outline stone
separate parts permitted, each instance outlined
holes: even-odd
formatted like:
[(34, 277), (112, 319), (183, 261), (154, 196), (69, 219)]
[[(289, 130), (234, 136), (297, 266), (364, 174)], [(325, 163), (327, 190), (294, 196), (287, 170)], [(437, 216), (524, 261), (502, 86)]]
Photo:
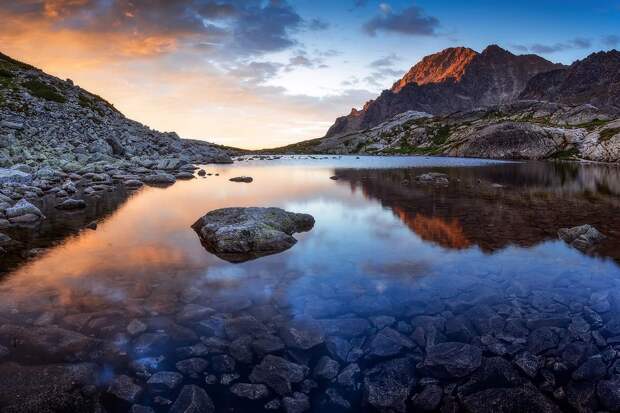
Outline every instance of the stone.
[(143, 333), (136, 338), (133, 342), (133, 351), (135, 355), (139, 357), (146, 356), (150, 356), (163, 353), (170, 342), (170, 337), (163, 333)]
[(535, 378), (539, 370), (542, 366), (542, 362), (541, 358), (527, 351), (521, 353), (515, 358), (514, 362), (525, 374), (531, 378)]
[(381, 363), (366, 371), (364, 377), (364, 402), (381, 411), (393, 410), (399, 412), (405, 412), (407, 400), (408, 400), (412, 389), (416, 382), (415, 373), (415, 363), (409, 358), (397, 358)]
[(108, 387), (107, 392), (113, 395), (117, 398), (126, 402), (130, 403), (134, 403), (138, 401), (143, 392), (143, 388), (135, 383), (131, 377), (125, 375), (121, 375), (116, 377)]
[(126, 330), (130, 335), (135, 336), (144, 332), (147, 330), (147, 325), (141, 321), (137, 319), (133, 319), (128, 325), (126, 329)]
[(620, 411), (620, 376), (615, 376), (610, 380), (603, 380), (597, 383), (597, 393), (598, 397), (602, 404), (607, 410), (612, 411)]
[(467, 344), (455, 342), (439, 343), (426, 349), (427, 353), (424, 363), (424, 366), (440, 376), (459, 378), (467, 376), (480, 367), (482, 360), (482, 350), (478, 347)]
[(68, 198), (70, 199), (65, 199), (64, 201), (57, 205), (56, 206), (57, 209), (64, 210), (77, 210), (86, 208), (86, 203), (82, 200), (74, 199)]
[(20, 171), (21, 170), (0, 168), (0, 185), (13, 184), (22, 184), (27, 185), (32, 182), (32, 176), (28, 173)]
[(328, 388), (325, 392), (319, 403), (320, 403), (320, 411), (336, 412), (341, 411), (347, 411), (351, 410), (351, 403), (342, 396), (337, 389), (333, 388)]
[(313, 376), (318, 379), (330, 380), (334, 379), (338, 375), (340, 368), (339, 363), (327, 356), (322, 356), (318, 361), (313, 371)]
[(141, 358), (134, 360), (130, 363), (130, 367), (132, 371), (134, 371), (137, 376), (144, 378), (148, 378), (154, 373), (160, 370), (165, 360), (165, 356), (159, 356), (157, 357), (147, 357)]
[(180, 172), (174, 175), (177, 180), (190, 180), (195, 178), (194, 174), (191, 172)]
[(152, 375), (147, 381), (147, 385), (150, 391), (157, 393), (175, 390), (182, 382), (183, 380), (183, 375), (179, 373), (171, 371), (161, 371)]
[(241, 262), (280, 252), (292, 247), (297, 241), (292, 235), (297, 232), (309, 231), (314, 225), (314, 219), (311, 215), (288, 212), (278, 208), (223, 208), (209, 212), (192, 225), (206, 249), (221, 258), (231, 262)]
[(558, 336), (551, 327), (540, 327), (533, 331), (530, 335), (528, 339), (528, 348), (530, 352), (537, 355), (542, 353), (547, 350), (557, 347), (559, 340)]
[(237, 383), (232, 385), (230, 389), (231, 393), (232, 393), (238, 397), (245, 399), (254, 400), (260, 400), (269, 397), (269, 391), (267, 387), (263, 384), (241, 383)]
[(600, 356), (593, 356), (587, 360), (573, 372), (572, 377), (575, 380), (580, 380), (593, 381), (602, 378), (606, 375), (607, 368), (605, 364)]
[(280, 357), (272, 355), (268, 355), (263, 358), (260, 364), (256, 365), (253, 369), (250, 375), (250, 379), (252, 383), (259, 383), (264, 384), (271, 388), (279, 394), (282, 395), (290, 394), (292, 391), (292, 385), (303, 381), (308, 374), (308, 367), (297, 364)]
[(369, 345), (369, 355), (377, 357), (387, 357), (394, 356), (405, 350), (412, 349), (415, 345), (411, 340), (390, 327), (386, 327), (377, 333), (371, 341)]
[(228, 355), (217, 355), (212, 357), (211, 362), (211, 370), (216, 373), (230, 373), (234, 372), (236, 364), (234, 359)]
[(427, 184), (442, 185), (449, 185), (449, 180), (447, 175), (442, 173), (429, 172), (418, 176), (415, 178), (418, 182)]
[(142, 180), (144, 183), (155, 186), (165, 186), (174, 184), (176, 182), (176, 178), (172, 175), (167, 173), (157, 173), (144, 176)]
[(234, 340), (243, 336), (248, 335), (255, 337), (260, 337), (266, 335), (268, 331), (265, 325), (254, 317), (250, 315), (247, 315), (225, 320), (223, 324), (223, 328), (228, 338)]
[(432, 384), (425, 387), (420, 393), (416, 394), (412, 400), (413, 405), (417, 411), (432, 411), (436, 410), (441, 402), (443, 395), (443, 389), (437, 385)]
[(302, 413), (308, 411), (310, 408), (310, 402), (308, 396), (302, 393), (295, 392), (292, 397), (288, 396), (282, 399), (282, 406), (285, 413)]
[(500, 413), (514, 413), (518, 412), (539, 413), (560, 413), (561, 409), (534, 388), (530, 386), (524, 386), (513, 388), (497, 388), (487, 389), (463, 398), (463, 403), (467, 411), (473, 413), (485, 413), (489, 412)]
[(252, 177), (244, 176), (240, 176), (238, 177), (234, 177), (229, 179), (229, 181), (234, 182), (250, 183), (253, 182), (253, 178)]
[(184, 385), (176, 400), (170, 408), (169, 413), (213, 413), (215, 409), (214, 403), (205, 390), (195, 385)]
[(10, 208), (6, 209), (5, 213), (8, 218), (13, 218), (22, 216), (27, 215), (32, 215), (36, 216), (40, 218), (45, 218), (41, 211), (35, 206), (29, 202), (25, 199), (20, 199), (15, 205)]
[(208, 364), (207, 360), (200, 358), (195, 357), (184, 360), (178, 361), (175, 365), (178, 371), (179, 371), (185, 375), (195, 379), (199, 378), (203, 372), (207, 370)]
[(287, 323), (280, 331), (280, 335), (286, 346), (297, 349), (308, 350), (324, 342), (324, 334), (320, 323), (311, 319), (296, 319)]
[(606, 239), (606, 236), (601, 233), (593, 226), (587, 224), (570, 228), (563, 228), (558, 231), (559, 238), (578, 250), (585, 251), (589, 250)]
[(361, 384), (359, 379), (361, 374), (361, 370), (358, 364), (352, 363), (343, 368), (337, 378), (337, 383), (341, 386), (350, 391), (356, 391), (360, 388)]

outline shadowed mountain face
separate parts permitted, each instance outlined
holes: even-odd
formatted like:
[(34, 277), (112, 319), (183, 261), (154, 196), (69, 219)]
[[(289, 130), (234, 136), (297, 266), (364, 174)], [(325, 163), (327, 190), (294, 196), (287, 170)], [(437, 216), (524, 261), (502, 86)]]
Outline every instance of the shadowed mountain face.
[(476, 168), (437, 168), (433, 171), (448, 174), (450, 182), (448, 186), (438, 186), (416, 182), (416, 177), (424, 171), (413, 169), (387, 170), (357, 170), (343, 169), (335, 171), (341, 181), (348, 181), (353, 188), (359, 188), (367, 197), (379, 200), (383, 206), (390, 208), (397, 217), (422, 239), (445, 248), (458, 250), (476, 246), (489, 253), (514, 245), (528, 248), (549, 240), (556, 240), (558, 229), (589, 223), (594, 225), (609, 236), (609, 240), (600, 247), (598, 253), (620, 262), (620, 254), (618, 249), (620, 218), (612, 212), (619, 207), (620, 182), (615, 168), (591, 168), (585, 165), (531, 162), (499, 166), (495, 165)]
[(457, 111), (469, 110), (483, 106), (490, 106), (507, 103), (517, 98), (534, 75), (563, 67), (534, 55), (517, 56), (497, 46), (488, 46), (481, 54), (466, 48), (451, 48), (425, 58), (417, 64), (399, 81), (395, 83), (391, 90), (386, 90), (375, 100), (367, 102), (362, 110), (353, 110), (348, 116), (340, 117), (329, 130), (326, 136), (331, 136), (375, 126), (397, 114), (412, 110), (425, 112), (436, 115), (442, 115)]
[(570, 104), (583, 104), (588, 103), (609, 111), (620, 113), (620, 52), (613, 50), (612, 51), (595, 53), (582, 60), (577, 61), (568, 67), (540, 74), (532, 78), (520, 97), (526, 99), (542, 100)]

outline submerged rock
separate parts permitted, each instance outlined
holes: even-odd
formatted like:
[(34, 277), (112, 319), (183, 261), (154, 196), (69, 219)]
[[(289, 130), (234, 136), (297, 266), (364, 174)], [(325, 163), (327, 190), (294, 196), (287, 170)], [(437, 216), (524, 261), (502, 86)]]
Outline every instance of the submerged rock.
[(558, 231), (558, 237), (573, 247), (581, 251), (585, 251), (589, 250), (607, 238), (594, 227), (588, 224), (570, 228), (563, 228)]
[(253, 182), (253, 178), (251, 177), (245, 176), (241, 176), (239, 177), (234, 177), (230, 179), (229, 180), (229, 181), (234, 182), (250, 183)]
[(185, 385), (182, 389), (177, 399), (171, 407), (169, 411), (171, 413), (211, 413), (215, 411), (215, 407), (211, 399), (205, 390), (195, 385)]
[(478, 347), (467, 344), (455, 342), (448, 342), (435, 345), (431, 347), (427, 350), (427, 356), (424, 362), (425, 366), (443, 378), (445, 376), (458, 378), (467, 376), (480, 367), (482, 360), (482, 350)]
[(75, 210), (82, 209), (86, 208), (86, 204), (85, 201), (77, 199), (71, 199), (71, 198), (65, 200), (61, 203), (56, 206), (57, 209), (64, 210)]
[(240, 262), (280, 252), (292, 247), (298, 241), (291, 235), (297, 232), (309, 231), (314, 225), (314, 219), (312, 215), (288, 212), (278, 208), (252, 208), (225, 208), (212, 211), (201, 218), (192, 225), (206, 249), (221, 258), (231, 262)]
[(307, 376), (309, 371), (308, 367), (297, 364), (277, 356), (267, 355), (259, 365), (255, 366), (250, 375), (250, 380), (255, 383), (265, 384), (281, 395), (291, 394), (292, 390), (292, 385), (301, 382)]
[(364, 401), (379, 410), (384, 411), (388, 411), (392, 410), (400, 412), (406, 412), (406, 404), (412, 389), (415, 384), (415, 364), (412, 359), (406, 358), (395, 359), (379, 364), (370, 370), (366, 372), (364, 380)]
[(442, 173), (431, 172), (416, 176), (416, 181), (423, 183), (439, 185), (448, 185), (449, 183), (448, 175)]

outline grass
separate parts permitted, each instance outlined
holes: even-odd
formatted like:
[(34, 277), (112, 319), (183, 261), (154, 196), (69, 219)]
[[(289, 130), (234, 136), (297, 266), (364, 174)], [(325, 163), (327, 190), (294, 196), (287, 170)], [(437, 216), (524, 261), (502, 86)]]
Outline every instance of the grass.
[(616, 135), (620, 133), (620, 128), (609, 128), (611, 129), (606, 129), (600, 132), (600, 140), (604, 141), (608, 141), (609, 140)]
[(451, 130), (450, 126), (442, 126), (435, 130), (432, 140), (435, 145), (439, 146), (445, 144), (449, 138), (451, 134)]
[(1, 67), (0, 68), (0, 78), (9, 78), (7, 79), (13, 78), (16, 76), (10, 71)]
[(606, 125), (606, 124), (610, 121), (606, 120), (595, 119), (591, 121), (586, 123), (577, 125), (577, 127), (582, 128), (584, 128), (590, 131), (597, 128), (598, 127)]
[(66, 98), (60, 94), (58, 92), (55, 88), (48, 85), (40, 81), (35, 79), (31, 79), (23, 83), (22, 85), (29, 90), (32, 95), (41, 98), (59, 103), (66, 103)]

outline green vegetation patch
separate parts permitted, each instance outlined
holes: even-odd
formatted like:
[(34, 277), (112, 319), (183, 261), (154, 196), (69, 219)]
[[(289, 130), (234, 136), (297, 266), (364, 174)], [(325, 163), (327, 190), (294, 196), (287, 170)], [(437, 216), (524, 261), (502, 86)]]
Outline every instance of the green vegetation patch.
[(30, 79), (21, 85), (28, 89), (33, 96), (60, 103), (66, 103), (66, 98), (58, 93), (57, 89), (46, 84), (40, 81), (35, 79)]
[(573, 159), (579, 155), (579, 151), (575, 148), (572, 148), (560, 151), (559, 151), (551, 155), (550, 158), (554, 159), (563, 160)]
[(450, 126), (442, 126), (437, 129), (434, 132), (432, 139), (433, 143), (438, 146), (441, 145), (445, 144), (451, 135), (451, 130)]
[(583, 124), (577, 125), (577, 127), (584, 128), (588, 130), (589, 131), (591, 131), (599, 127), (606, 125), (609, 121), (610, 120), (605, 120), (595, 119), (591, 121)]
[(620, 133), (620, 127), (618, 128), (614, 128), (606, 129), (600, 132), (600, 140), (604, 141), (608, 141), (616, 135)]
[(13, 78), (15, 77), (14, 73), (9, 70), (0, 67), (0, 78), (9, 78), (7, 79)]

